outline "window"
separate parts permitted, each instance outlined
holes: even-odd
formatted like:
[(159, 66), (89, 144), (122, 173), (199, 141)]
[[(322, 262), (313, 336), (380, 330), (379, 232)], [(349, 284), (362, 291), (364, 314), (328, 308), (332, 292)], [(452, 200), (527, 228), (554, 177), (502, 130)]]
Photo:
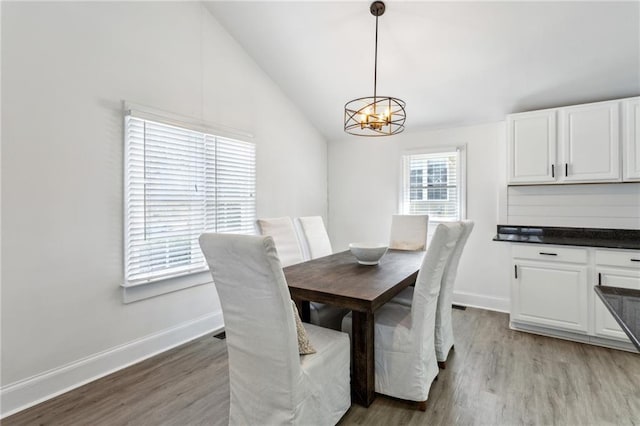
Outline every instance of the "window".
[(423, 200), (423, 169), (410, 169), (410, 200), (412, 201)]
[(449, 189), (447, 185), (448, 179), (449, 161), (446, 159), (439, 158), (437, 159), (427, 159), (427, 200), (443, 200), (445, 201), (449, 199)]
[(462, 167), (464, 150), (455, 148), (436, 152), (408, 154), (403, 156), (403, 191), (400, 211), (404, 214), (428, 214), (432, 222), (461, 220), (464, 216), (464, 191)]
[(142, 118), (129, 114), (125, 118), (125, 286), (134, 286), (207, 270), (207, 265), (198, 243), (198, 236), (204, 232), (254, 233), (255, 215), (255, 144), (219, 136), (190, 128)]

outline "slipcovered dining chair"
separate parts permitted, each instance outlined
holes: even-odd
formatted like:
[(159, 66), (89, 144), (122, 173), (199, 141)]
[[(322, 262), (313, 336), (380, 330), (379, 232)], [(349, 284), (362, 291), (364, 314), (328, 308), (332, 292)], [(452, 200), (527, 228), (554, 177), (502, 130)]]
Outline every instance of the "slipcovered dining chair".
[(228, 354), (230, 393), (229, 424), (246, 424), (335, 425), (350, 407), (349, 352), (349, 340), (346, 334), (309, 324), (303, 325), (316, 352), (308, 355), (299, 355), (298, 341), (294, 313), (286, 281), (272, 237), (262, 236), (223, 234), (203, 234), (200, 238), (200, 245), (208, 263), (220, 299), (224, 319)]
[(310, 216), (306, 217), (299, 217), (295, 219), (297, 225), (301, 235), (301, 239), (304, 247), (303, 255), (306, 251), (307, 259), (313, 259), (326, 256), (333, 253), (331, 243), (322, 218), (321, 216)]
[[(449, 352), (454, 345), (454, 340), (452, 324), (452, 308), (453, 292), (459, 263), (466, 243), (473, 229), (474, 225), (474, 221), (461, 221), (462, 227), (462, 232), (457, 242), (449, 262), (445, 268), (442, 279), (440, 292), (438, 298), (435, 323), (435, 347), (436, 355), (439, 367), (445, 369), (446, 367), (446, 362)], [(411, 306), (415, 288), (407, 287), (390, 302)]]
[(290, 217), (280, 217), (274, 218), (257, 219), (257, 224), (261, 235), (267, 235), (272, 237), (275, 243), (280, 261), (283, 267), (302, 262), (304, 260), (299, 241), (292, 221)]
[[(295, 220), (300, 231), (302, 241), (306, 248), (303, 252), (308, 252), (308, 259), (312, 259), (327, 256), (333, 253), (330, 241), (323, 220), (321, 216), (311, 216), (309, 217), (300, 217)], [(317, 302), (310, 302), (310, 320), (312, 324), (320, 325), (340, 331), (343, 317), (350, 312), (348, 310)]]
[(393, 215), (391, 227), (389, 248), (401, 250), (410, 250), (417, 251), (426, 249), (427, 239), (428, 223), (429, 215)]
[[(375, 364), (375, 391), (382, 394), (419, 403), (419, 409), (425, 410), (430, 387), (438, 372), (434, 346), (434, 331), (438, 294), (443, 273), (462, 231), (462, 225), (458, 223), (439, 224), (418, 273), (412, 307), (388, 302), (375, 312), (374, 352)], [(351, 314), (343, 320), (342, 330), (348, 333), (351, 329)]]
[[(283, 267), (284, 267), (304, 261), (303, 254), (295, 227), (290, 217), (280, 217), (276, 218), (266, 218), (257, 220), (257, 224), (261, 234), (270, 236), (274, 239), (275, 245)], [(345, 314), (343, 310), (332, 307), (321, 303), (310, 302), (310, 323), (324, 327), (331, 328), (339, 331), (342, 318)], [(323, 244), (316, 244), (318, 251), (322, 248)], [(316, 221), (315, 228), (315, 234), (318, 234)], [(325, 229), (323, 223), (321, 228)]]

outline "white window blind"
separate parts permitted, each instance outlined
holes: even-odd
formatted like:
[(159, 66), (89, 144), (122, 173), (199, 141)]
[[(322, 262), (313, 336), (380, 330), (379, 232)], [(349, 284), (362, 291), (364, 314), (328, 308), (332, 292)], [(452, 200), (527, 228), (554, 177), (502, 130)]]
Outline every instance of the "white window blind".
[(125, 286), (137, 285), (206, 270), (207, 266), (198, 244), (198, 238), (202, 232), (254, 233), (255, 213), (255, 144), (218, 136), (177, 126), (125, 115), (125, 257)]
[(402, 214), (428, 214), (431, 222), (460, 220), (462, 216), (462, 203), (460, 150), (453, 150), (444, 152), (411, 154), (403, 156), (403, 192), (401, 210)]

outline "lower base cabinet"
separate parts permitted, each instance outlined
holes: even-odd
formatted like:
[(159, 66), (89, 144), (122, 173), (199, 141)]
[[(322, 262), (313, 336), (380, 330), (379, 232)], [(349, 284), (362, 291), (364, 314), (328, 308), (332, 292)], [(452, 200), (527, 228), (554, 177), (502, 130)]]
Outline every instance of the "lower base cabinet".
[(640, 252), (631, 250), (600, 249), (585, 247), (556, 246), (536, 244), (513, 244), (512, 245), (511, 312), (511, 328), (543, 334), (549, 334), (585, 342), (628, 349), (632, 348), (630, 341), (592, 288), (596, 285), (604, 285), (627, 288), (640, 289)]
[(543, 262), (539, 263), (523, 260), (515, 264), (513, 283), (513, 305), (512, 316), (514, 320), (584, 333), (588, 332), (587, 290), (587, 266), (558, 263)]

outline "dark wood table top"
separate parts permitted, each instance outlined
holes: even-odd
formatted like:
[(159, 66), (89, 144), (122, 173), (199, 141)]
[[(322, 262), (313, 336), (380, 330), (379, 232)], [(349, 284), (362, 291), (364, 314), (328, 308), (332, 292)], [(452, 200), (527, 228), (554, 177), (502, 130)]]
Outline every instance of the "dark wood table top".
[(356, 258), (348, 250), (283, 268), (292, 297), (304, 300), (326, 303), (358, 311), (372, 312), (393, 298), (399, 291), (415, 282), (425, 252), (394, 250), (388, 250), (377, 266), (359, 265)]

